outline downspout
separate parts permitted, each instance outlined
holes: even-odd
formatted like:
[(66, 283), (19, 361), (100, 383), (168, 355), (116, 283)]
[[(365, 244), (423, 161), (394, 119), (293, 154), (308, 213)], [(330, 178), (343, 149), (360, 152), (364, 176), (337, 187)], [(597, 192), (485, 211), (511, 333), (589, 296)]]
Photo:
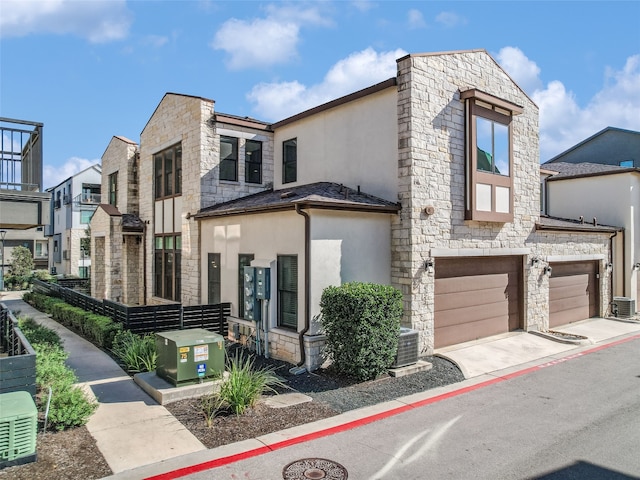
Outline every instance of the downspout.
[[(302, 210), (299, 204), (295, 205), (296, 212), (304, 217), (305, 221), (305, 278), (304, 282), (305, 296), (304, 323), (304, 329), (299, 334), (299, 343), (301, 354), (301, 361), (295, 366), (299, 369), (306, 363), (306, 356), (304, 346), (304, 336), (308, 331), (310, 327), (310, 290), (309, 286), (310, 282), (310, 218), (308, 214)], [(300, 369), (299, 373), (303, 373), (305, 371)]]
[(143, 236), (142, 240), (143, 256), (142, 254), (143, 262), (143, 286), (142, 284), (143, 292), (143, 305), (147, 305), (147, 293), (146, 288), (147, 284), (146, 277), (146, 265), (147, 261), (146, 256), (146, 239), (147, 225), (143, 220)]

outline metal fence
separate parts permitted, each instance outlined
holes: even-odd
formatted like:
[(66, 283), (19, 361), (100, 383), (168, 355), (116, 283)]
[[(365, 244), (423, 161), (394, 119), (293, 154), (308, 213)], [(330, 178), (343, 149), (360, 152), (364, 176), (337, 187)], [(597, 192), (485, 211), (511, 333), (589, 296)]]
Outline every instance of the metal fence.
[(34, 279), (33, 286), (33, 292), (61, 298), (69, 304), (97, 314), (106, 316), (117, 322), (122, 324), (124, 328), (140, 334), (171, 330), (198, 328), (205, 328), (226, 337), (228, 333), (228, 317), (231, 313), (231, 304), (227, 303), (186, 306), (179, 304), (131, 306), (108, 300), (99, 300), (77, 291)]
[(27, 391), (34, 397), (36, 393), (36, 373), (35, 369), (36, 355), (35, 351), (18, 327), (18, 321), (11, 312), (4, 304), (0, 304), (0, 350), (2, 354), (0, 358), (0, 394), (19, 391)]

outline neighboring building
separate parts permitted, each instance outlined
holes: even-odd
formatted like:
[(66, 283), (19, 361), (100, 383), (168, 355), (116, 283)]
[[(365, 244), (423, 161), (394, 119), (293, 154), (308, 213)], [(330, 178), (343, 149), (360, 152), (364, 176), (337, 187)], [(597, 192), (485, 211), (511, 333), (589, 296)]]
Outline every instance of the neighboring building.
[(82, 239), (87, 237), (87, 231), (93, 214), (100, 201), (101, 166), (96, 164), (68, 178), (56, 186), (47, 189), (51, 196), (51, 223), (47, 233), (50, 238), (49, 245), (49, 265), (51, 274), (89, 278), (91, 269), (91, 259), (90, 252), (83, 248)]
[(27, 248), (33, 254), (34, 268), (38, 270), (48, 270), (48, 240), (44, 234), (44, 227), (40, 226), (24, 230), (7, 230), (4, 243), (4, 254), (7, 260), (4, 263), (6, 274), (10, 269), (12, 254), (14, 248), (20, 246)]
[(625, 230), (612, 237), (612, 253), (611, 264), (613, 283), (612, 295), (635, 299), (636, 309), (640, 307), (640, 133), (609, 127), (544, 163), (543, 188), (547, 214), (575, 219), (588, 224), (599, 223), (622, 226)]
[(618, 166), (628, 168), (635, 167), (640, 169), (640, 132), (611, 127), (607, 127), (588, 138), (582, 141), (544, 163), (551, 170), (554, 163), (591, 163)]
[[(324, 288), (354, 280), (395, 285), (404, 296), (404, 325), (419, 330), (421, 353), (430, 354), (437, 348), (515, 330), (541, 330), (607, 312), (611, 278), (606, 268), (610, 253), (609, 239), (619, 228), (584, 224), (540, 215), (539, 177), (538, 108), (484, 50), (471, 51), (410, 55), (398, 60), (398, 76), (273, 124), (216, 113), (211, 100), (167, 93), (142, 132), (139, 150), (139, 221), (143, 227), (139, 262), (144, 269), (145, 303), (180, 301), (185, 304), (231, 302), (230, 337), (246, 334), (255, 324), (244, 318), (243, 265), (270, 267), (271, 298), (265, 310), (269, 352), (272, 356), (314, 369), (323, 361), (319, 301)], [(92, 226), (93, 249), (121, 214), (135, 212), (121, 207), (96, 216)], [(122, 272), (125, 263), (115, 255), (104, 266)], [(105, 153), (102, 166), (124, 164), (124, 154), (111, 162)]]

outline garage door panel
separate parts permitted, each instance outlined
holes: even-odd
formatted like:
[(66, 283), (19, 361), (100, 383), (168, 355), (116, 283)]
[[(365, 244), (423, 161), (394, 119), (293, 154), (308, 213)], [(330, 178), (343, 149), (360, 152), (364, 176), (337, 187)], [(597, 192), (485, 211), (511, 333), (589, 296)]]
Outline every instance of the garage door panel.
[(435, 286), (435, 344), (436, 348), (503, 333), (520, 328), (521, 308), (522, 257), (469, 257), (459, 258), (436, 259)]
[(578, 274), (578, 275), (558, 277), (552, 277), (550, 280), (550, 288), (570, 287), (577, 288), (583, 287), (584, 291), (588, 287), (590, 275), (588, 274)]
[[(579, 308), (584, 307), (588, 314), (589, 308), (589, 304), (583, 299), (579, 297), (569, 297), (555, 300), (552, 302), (550, 302), (549, 308), (550, 314), (560, 312), (564, 310), (571, 310)], [(588, 318), (588, 316), (581, 318), (583, 319)]]
[(458, 325), (495, 318), (497, 322), (499, 318), (505, 318), (505, 325), (508, 325), (509, 310), (507, 302), (497, 302), (499, 303), (486, 304), (479, 308), (475, 306), (464, 307), (456, 309), (452, 309), (441, 311), (437, 309), (438, 323), (438, 328), (453, 325)]
[(551, 301), (561, 300), (567, 298), (580, 297), (584, 296), (589, 297), (589, 288), (588, 284), (573, 285), (565, 286), (556, 286), (551, 281), (550, 286), (550, 291), (549, 296)]
[(436, 283), (435, 290), (436, 294), (460, 293), (462, 292), (466, 293), (498, 288), (503, 290), (507, 288), (509, 281), (508, 274), (494, 274), (490, 275), (481, 275), (481, 282), (478, 275), (439, 279)]
[(478, 306), (502, 302), (508, 297), (508, 293), (504, 287), (501, 288), (478, 290), (469, 293), (461, 292), (442, 294), (438, 296), (439, 301), (435, 311), (442, 311), (452, 309), (462, 308), (472, 306)]
[[(470, 341), (503, 333), (507, 331), (507, 323), (502, 324), (492, 319), (488, 319), (465, 323), (464, 328), (466, 333), (464, 341)], [(449, 326), (438, 328), (437, 333), (437, 341), (441, 346), (450, 345), (461, 343), (460, 336), (460, 325)]]

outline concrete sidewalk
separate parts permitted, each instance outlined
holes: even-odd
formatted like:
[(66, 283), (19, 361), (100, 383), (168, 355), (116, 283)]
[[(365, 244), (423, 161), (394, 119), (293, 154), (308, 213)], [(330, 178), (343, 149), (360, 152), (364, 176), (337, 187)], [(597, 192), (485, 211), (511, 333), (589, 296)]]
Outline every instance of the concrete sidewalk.
[(57, 332), (63, 341), (65, 350), (69, 355), (66, 364), (74, 370), (85, 391), (99, 402), (99, 406), (87, 424), (87, 428), (114, 474), (206, 449), (199, 440), (162, 406), (157, 403), (132, 380), (109, 355), (26, 303), (14, 292), (3, 292), (0, 300), (18, 316), (31, 317), (38, 323)]

